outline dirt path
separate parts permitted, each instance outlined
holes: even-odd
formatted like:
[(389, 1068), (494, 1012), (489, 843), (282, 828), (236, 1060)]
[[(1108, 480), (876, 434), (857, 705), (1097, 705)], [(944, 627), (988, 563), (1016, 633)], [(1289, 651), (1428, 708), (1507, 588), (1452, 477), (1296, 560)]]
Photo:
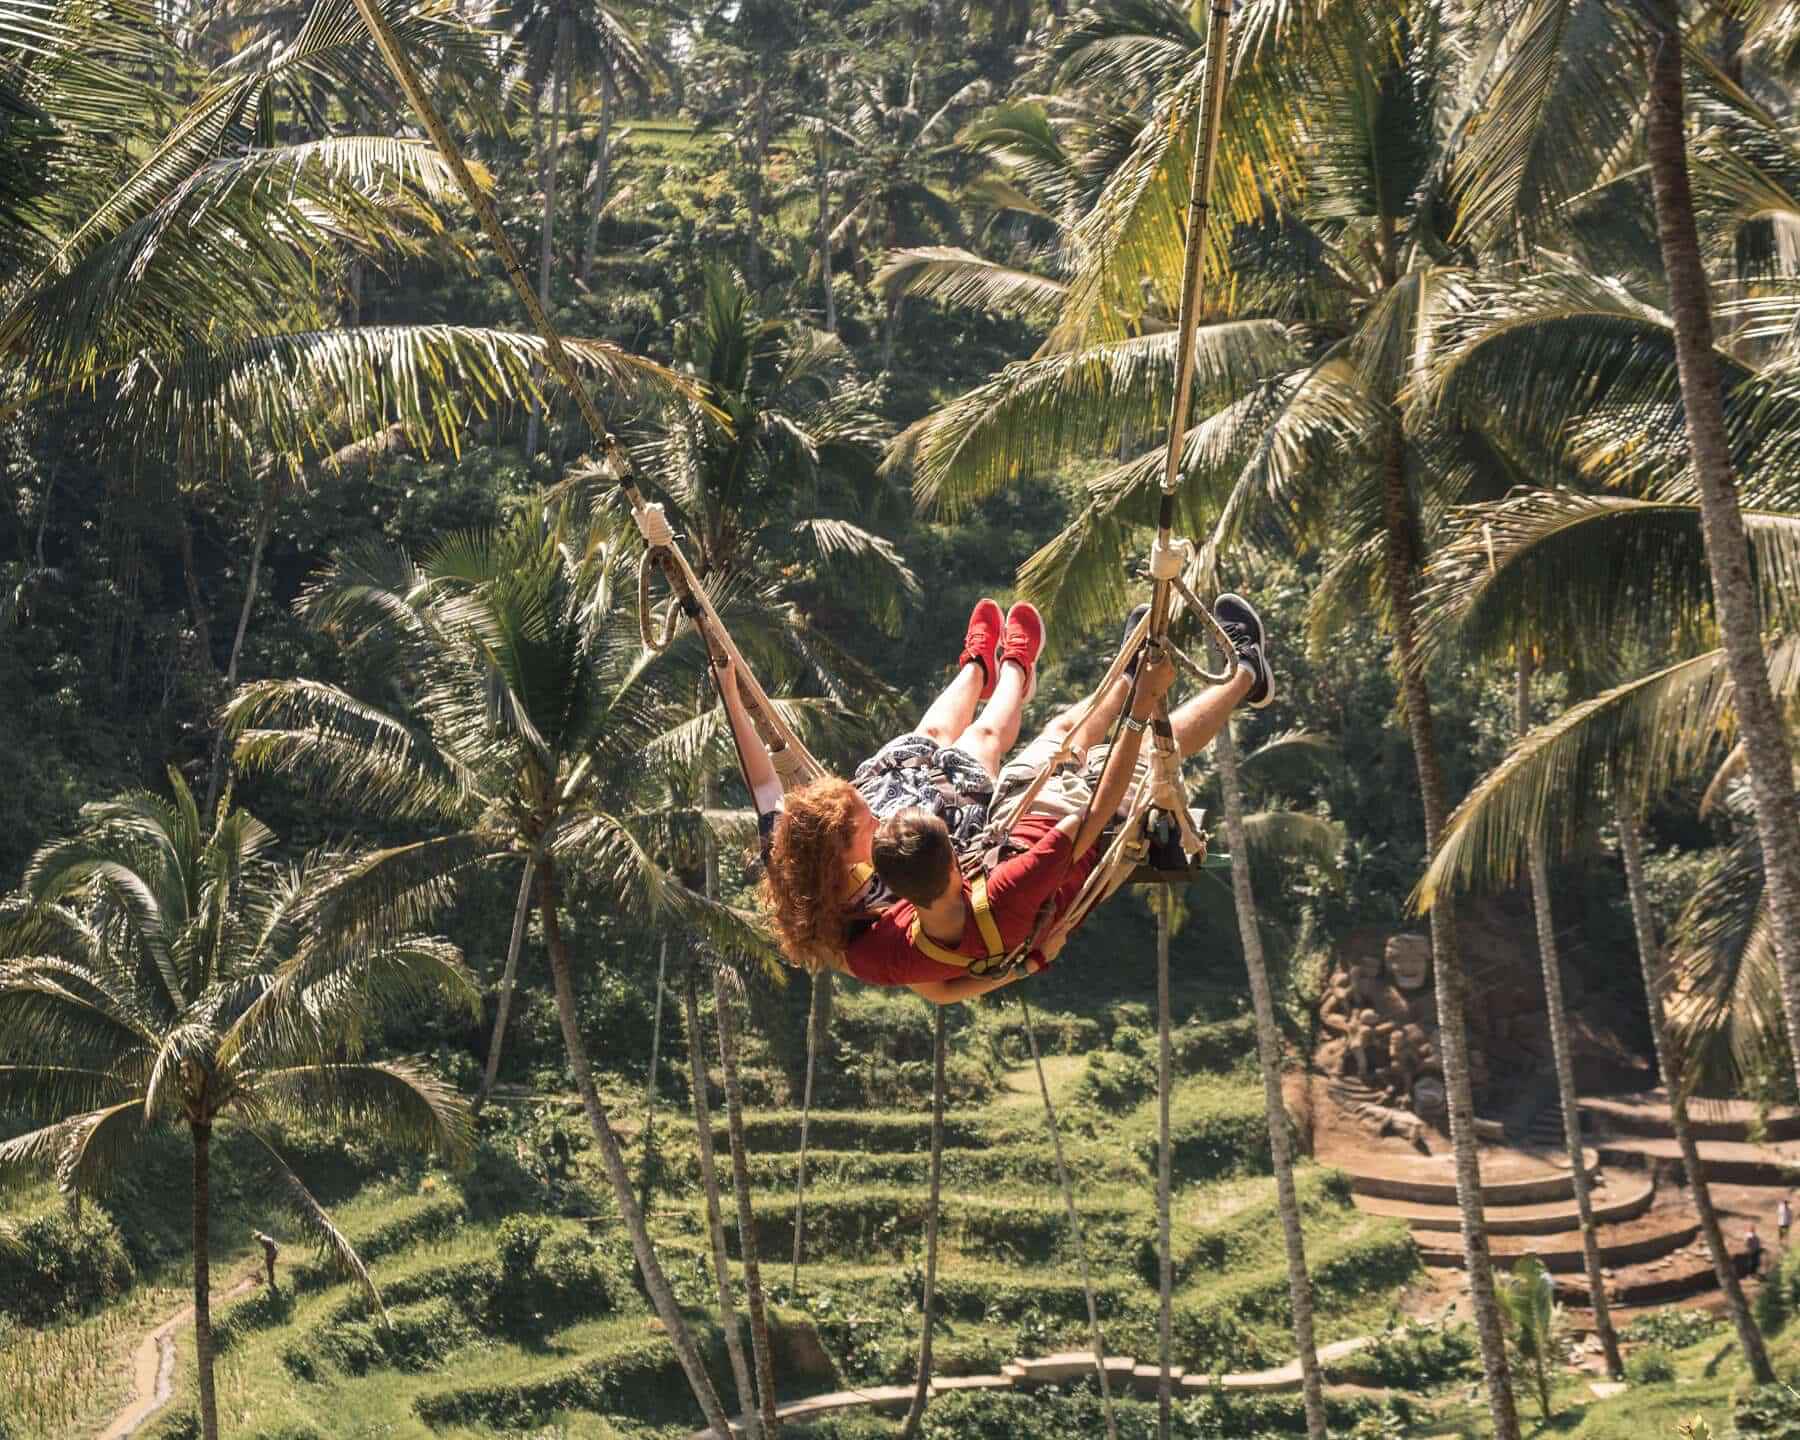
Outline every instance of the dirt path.
[[(173, 1314), (145, 1336), (132, 1353), (133, 1397), (114, 1417), (101, 1434), (98, 1440), (128, 1440), (143, 1424), (167, 1405), (172, 1397), (175, 1365), (175, 1334), (193, 1321), (193, 1306), (189, 1304)], [(234, 1298), (254, 1288), (259, 1281), (254, 1274), (213, 1295), (214, 1304)]]

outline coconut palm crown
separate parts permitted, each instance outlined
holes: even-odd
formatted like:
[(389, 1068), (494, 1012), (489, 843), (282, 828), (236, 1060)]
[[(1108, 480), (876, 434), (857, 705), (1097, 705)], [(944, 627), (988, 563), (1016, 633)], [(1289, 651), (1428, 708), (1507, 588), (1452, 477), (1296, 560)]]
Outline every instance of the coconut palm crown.
[(226, 797), (209, 829), (180, 773), (170, 770), (171, 797), (136, 791), (84, 808), (76, 832), (41, 849), (26, 873), (23, 895), (7, 903), (0, 939), (0, 1104), (40, 1124), (0, 1146), (0, 1180), (48, 1168), (68, 1194), (98, 1193), (128, 1166), (134, 1146), (153, 1128), (187, 1128), (193, 1149), (194, 1300), (203, 1434), (217, 1437), (209, 1305), (209, 1152), (215, 1126), (225, 1122), (253, 1136), (299, 1222), (379, 1306), (379, 1295), (350, 1245), (279, 1151), (275, 1126), (286, 1121), (378, 1136), (454, 1159), (471, 1137), (467, 1105), (434, 1077), (402, 1061), (362, 1061), (360, 1039), (388, 1007), (433, 995), (472, 1009), (478, 996), (456, 948), (440, 938), (398, 934), (378, 945), (318, 928), (311, 899), (342, 861), (324, 854), (287, 867), (270, 859), (274, 834)]

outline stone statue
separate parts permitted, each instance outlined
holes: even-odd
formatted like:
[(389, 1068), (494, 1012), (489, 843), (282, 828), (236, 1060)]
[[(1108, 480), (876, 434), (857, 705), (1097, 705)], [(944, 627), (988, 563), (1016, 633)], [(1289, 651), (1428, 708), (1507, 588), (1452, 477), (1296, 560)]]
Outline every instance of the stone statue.
[(1432, 955), (1429, 938), (1414, 934), (1401, 934), (1390, 937), (1386, 943), (1384, 954), (1385, 967), (1388, 975), (1396, 986), (1408, 995), (1412, 995), (1426, 988), (1430, 984)]
[(1436, 1058), (1433, 1046), (1422, 1027), (1415, 1023), (1393, 1026), (1388, 1036), (1387, 1064), (1381, 1078), (1389, 1098), (1395, 1103), (1410, 1104), (1414, 1085), (1423, 1071)]

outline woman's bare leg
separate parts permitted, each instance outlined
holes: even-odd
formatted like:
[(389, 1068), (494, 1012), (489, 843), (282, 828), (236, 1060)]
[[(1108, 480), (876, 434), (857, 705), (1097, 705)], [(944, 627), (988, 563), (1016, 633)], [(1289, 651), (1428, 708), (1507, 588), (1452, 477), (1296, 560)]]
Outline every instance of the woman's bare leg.
[[(981, 664), (972, 661), (963, 665), (953, 680), (935, 699), (919, 721), (915, 732), (928, 736), (940, 747), (948, 746), (972, 724), (985, 677)], [(1002, 685), (1005, 670), (1015, 667), (1002, 667)]]
[(1222, 729), (1232, 712), (1255, 683), (1255, 677), (1247, 668), (1240, 666), (1231, 680), (1207, 688), (1185, 702), (1170, 717), (1178, 753), (1184, 758), (1194, 755), (1211, 743)]
[(973, 756), (991, 776), (997, 776), (1001, 759), (1017, 740), (1028, 681), (1025, 670), (1016, 662), (1008, 661), (1000, 665), (1000, 675), (993, 694), (982, 709), (981, 714), (960, 733), (954, 742), (955, 746)]

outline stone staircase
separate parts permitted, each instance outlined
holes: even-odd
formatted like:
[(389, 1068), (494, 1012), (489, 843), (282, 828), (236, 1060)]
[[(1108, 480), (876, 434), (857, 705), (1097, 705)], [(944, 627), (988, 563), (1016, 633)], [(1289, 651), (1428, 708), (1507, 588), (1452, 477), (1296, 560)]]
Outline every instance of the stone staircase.
[[(1658, 1195), (1658, 1178), (1678, 1156), (1668, 1125), (1666, 1102), (1654, 1095), (1581, 1101), (1584, 1167), (1588, 1174), (1608, 1297), (1620, 1305), (1653, 1304), (1711, 1289), (1716, 1283), (1693, 1208), (1675, 1186)], [(1590, 1303), (1578, 1209), (1567, 1161), (1562, 1109), (1554, 1091), (1535, 1087), (1512, 1105), (1504, 1123), (1512, 1145), (1489, 1148), (1483, 1159), (1483, 1199), (1491, 1253), (1502, 1270), (1533, 1256), (1555, 1275), (1559, 1300), (1579, 1307)], [(1465, 1266), (1454, 1180), (1447, 1166), (1389, 1152), (1383, 1161), (1349, 1172), (1353, 1198), (1359, 1209), (1406, 1222), (1426, 1265), (1451, 1271)], [(1708, 1178), (1750, 1184), (1789, 1183), (1800, 1174), (1800, 1144), (1751, 1144), (1748, 1116), (1728, 1106), (1709, 1116), (1701, 1150)], [(1776, 1114), (1768, 1130), (1800, 1136), (1800, 1114)]]

